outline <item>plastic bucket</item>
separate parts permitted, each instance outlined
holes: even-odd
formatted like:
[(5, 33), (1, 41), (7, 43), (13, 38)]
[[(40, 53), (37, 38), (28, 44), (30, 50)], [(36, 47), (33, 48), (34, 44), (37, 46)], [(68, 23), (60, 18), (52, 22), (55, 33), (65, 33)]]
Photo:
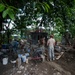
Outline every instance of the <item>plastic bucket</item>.
[(2, 61), (3, 61), (3, 65), (7, 65), (8, 61), (8, 58), (3, 58)]

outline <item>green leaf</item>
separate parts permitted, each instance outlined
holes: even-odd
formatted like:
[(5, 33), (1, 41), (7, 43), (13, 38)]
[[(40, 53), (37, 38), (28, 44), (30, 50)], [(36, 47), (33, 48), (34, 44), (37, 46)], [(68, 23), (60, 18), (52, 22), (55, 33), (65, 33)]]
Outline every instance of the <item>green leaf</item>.
[(47, 13), (49, 11), (47, 7), (45, 5), (45, 9)]
[(45, 4), (44, 1), (42, 5), (43, 7), (45, 12), (48, 12), (48, 8)]
[(5, 5), (4, 4), (0, 4), (0, 12), (1, 12), (5, 9)]
[(14, 14), (15, 14), (13, 9), (9, 7), (4, 11), (3, 10), (3, 14), (2, 15), (4, 19), (8, 14), (9, 16), (13, 21), (15, 18)]
[(3, 11), (3, 15), (2, 13), (3, 18), (5, 18), (7, 16), (8, 12), (9, 9), (5, 9), (7, 10)]
[(15, 16), (15, 14), (13, 9), (9, 8), (8, 14), (11, 19), (14, 20), (15, 18), (14, 14)]
[(50, 9), (50, 6), (45, 2), (43, 2), (45, 6), (49, 9)]

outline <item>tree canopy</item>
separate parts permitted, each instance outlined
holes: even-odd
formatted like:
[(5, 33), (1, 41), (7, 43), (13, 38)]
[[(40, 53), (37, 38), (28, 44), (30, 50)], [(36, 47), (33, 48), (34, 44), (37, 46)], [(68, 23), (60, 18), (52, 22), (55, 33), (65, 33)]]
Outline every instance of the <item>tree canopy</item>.
[[(1, 18), (0, 22), (1, 26), (0, 24), (0, 32), (2, 29), (2, 24), (5, 20), (6, 19), (10, 19), (14, 21), (15, 25), (15, 29), (21, 30), (21, 31), (25, 29), (26, 30), (29, 25), (33, 27), (35, 26), (37, 28), (39, 26), (44, 26), (46, 30), (47, 29), (46, 31), (48, 31), (48, 33), (51, 32), (52, 27), (54, 29), (52, 30), (56, 33), (62, 34), (63, 35), (66, 31), (67, 30), (71, 33), (74, 38), (75, 32), (74, 34), (75, 28), (75, 16), (74, 18), (75, 12), (75, 0), (0, 0), (0, 20)], [(41, 18), (40, 20), (37, 18)]]

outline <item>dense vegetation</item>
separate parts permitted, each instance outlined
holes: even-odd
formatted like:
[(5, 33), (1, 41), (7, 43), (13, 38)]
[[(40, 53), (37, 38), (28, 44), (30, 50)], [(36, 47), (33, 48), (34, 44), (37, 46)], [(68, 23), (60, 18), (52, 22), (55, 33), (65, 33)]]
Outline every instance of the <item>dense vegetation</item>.
[[(75, 14), (75, 0), (0, 0), (0, 37), (1, 41), (0, 39), (1, 43), (3, 39), (1, 38), (7, 38), (9, 39), (11, 35), (11, 34), (15, 33), (15, 30), (19, 31), (21, 34), (21, 38), (24, 35), (28, 36), (26, 35), (29, 34), (25, 32), (27, 32), (31, 30), (31, 29), (28, 29), (27, 26), (31, 26), (32, 29), (33, 30), (38, 29), (36, 28), (40, 27), (44, 26), (45, 27), (45, 31), (49, 33), (47, 34), (55, 33), (58, 35), (55, 37), (64, 35), (67, 30), (71, 33), (72, 37), (74, 37), (75, 33), (74, 34), (75, 28), (75, 16), (74, 18)], [(9, 27), (12, 20), (14, 22), (13, 25), (14, 26), (11, 30)], [(4, 25), (4, 23), (8, 23), (8, 26)], [(5, 31), (5, 33), (2, 33), (2, 31)], [(8, 22), (7, 19), (10, 19)], [(40, 20), (37, 18), (41, 18)], [(4, 28), (5, 27), (7, 28)], [(8, 36), (5, 36), (6, 35)]]

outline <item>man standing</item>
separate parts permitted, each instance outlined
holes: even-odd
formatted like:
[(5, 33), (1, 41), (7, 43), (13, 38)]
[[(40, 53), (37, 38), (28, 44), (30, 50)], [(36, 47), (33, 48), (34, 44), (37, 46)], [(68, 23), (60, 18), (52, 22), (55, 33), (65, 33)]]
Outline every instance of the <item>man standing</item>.
[(54, 50), (55, 40), (53, 37), (53, 35), (51, 35), (50, 38), (49, 40), (48, 38), (47, 45), (49, 48), (49, 55), (50, 61), (55, 60), (54, 54)]

